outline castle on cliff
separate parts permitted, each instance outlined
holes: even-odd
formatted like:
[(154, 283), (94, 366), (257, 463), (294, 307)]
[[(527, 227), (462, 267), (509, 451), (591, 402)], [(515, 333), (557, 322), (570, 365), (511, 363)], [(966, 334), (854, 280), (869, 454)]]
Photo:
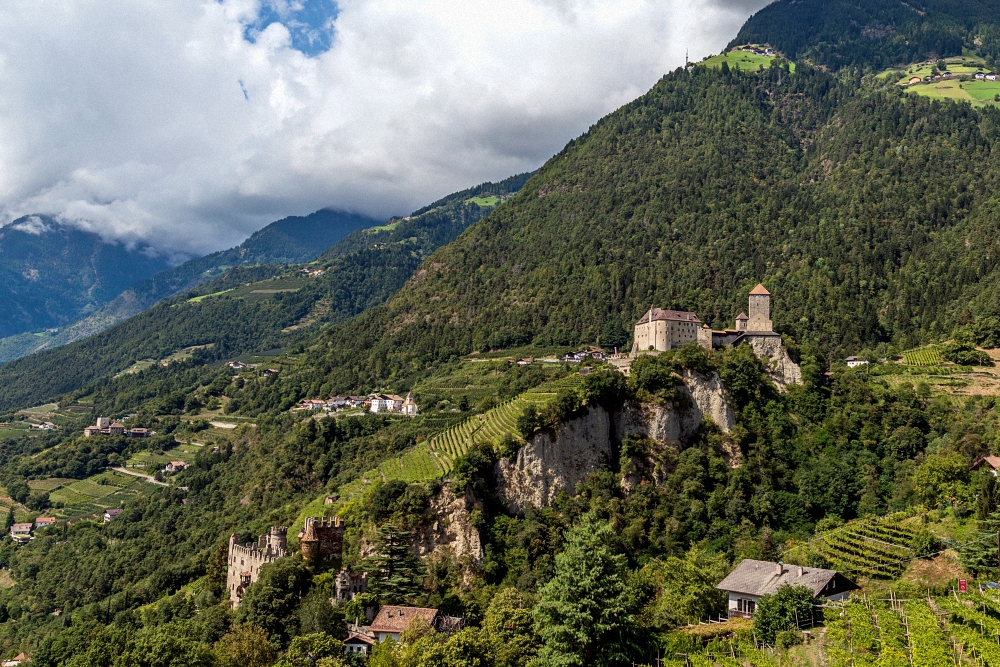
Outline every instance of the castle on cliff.
[(707, 349), (720, 348), (737, 345), (744, 342), (750, 344), (757, 356), (765, 361), (765, 370), (780, 388), (801, 382), (801, 370), (789, 357), (782, 344), (780, 334), (773, 331), (773, 324), (770, 315), (770, 293), (761, 283), (749, 292), (748, 315), (743, 311), (736, 317), (734, 328), (717, 331), (701, 321), (696, 314), (686, 311), (664, 310), (652, 307), (635, 323), (633, 343), (628, 363), (614, 363), (627, 373), (630, 360), (645, 352), (660, 352), (676, 348), (693, 341)]

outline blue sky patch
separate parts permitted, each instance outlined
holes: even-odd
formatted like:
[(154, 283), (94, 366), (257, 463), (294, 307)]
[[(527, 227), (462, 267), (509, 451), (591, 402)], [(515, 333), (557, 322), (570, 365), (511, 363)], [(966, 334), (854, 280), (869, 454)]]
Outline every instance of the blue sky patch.
[(289, 30), (293, 47), (308, 56), (316, 56), (328, 50), (332, 43), (334, 32), (333, 24), (338, 13), (338, 8), (334, 0), (263, 0), (257, 21), (247, 25), (244, 32), (245, 38), (252, 43), (256, 41), (259, 34), (271, 24), (277, 22), (281, 23)]

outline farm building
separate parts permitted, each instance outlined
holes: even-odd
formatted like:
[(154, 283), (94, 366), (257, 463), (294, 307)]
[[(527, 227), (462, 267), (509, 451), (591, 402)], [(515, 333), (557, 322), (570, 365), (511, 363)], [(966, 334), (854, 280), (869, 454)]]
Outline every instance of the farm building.
[(728, 609), (730, 617), (752, 617), (758, 601), (762, 596), (772, 594), (782, 585), (802, 586), (812, 590), (815, 597), (836, 601), (846, 599), (852, 590), (856, 590), (858, 586), (837, 571), (748, 559), (745, 559), (715, 587), (729, 594)]

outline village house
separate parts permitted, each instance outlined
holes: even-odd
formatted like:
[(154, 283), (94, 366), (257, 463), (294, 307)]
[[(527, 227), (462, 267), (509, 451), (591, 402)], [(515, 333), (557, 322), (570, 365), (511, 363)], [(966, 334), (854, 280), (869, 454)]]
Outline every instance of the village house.
[(391, 394), (373, 394), (369, 397), (370, 407), (370, 411), (374, 413), (383, 412), (396, 412), (401, 410), (404, 402), (403, 398), (397, 395)]
[(124, 436), (142, 438), (148, 437), (150, 433), (146, 428), (137, 428), (129, 430), (121, 423), (116, 421), (112, 422), (109, 417), (98, 417), (95, 425), (89, 426), (84, 429), (84, 437), (91, 437), (96, 435), (103, 436)]
[(32, 538), (33, 522), (18, 522), (11, 526), (9, 534), (14, 541), (22, 544), (27, 542)]
[(380, 643), (388, 639), (399, 640), (400, 636), (410, 625), (415, 620), (420, 619), (439, 632), (451, 632), (459, 630), (464, 626), (464, 618), (444, 616), (438, 609), (387, 605), (381, 608), (375, 618), (367, 628), (358, 628), (359, 633), (370, 637)]
[(997, 476), (1000, 469), (1000, 457), (996, 456), (984, 456), (986, 457), (981, 457), (970, 466), (970, 471), (975, 471), (985, 466), (994, 476)]
[(103, 523), (108, 523), (121, 514), (124, 510), (117, 508), (109, 508), (105, 510), (103, 516)]
[(370, 654), (376, 642), (374, 638), (363, 633), (355, 632), (350, 632), (347, 638), (344, 642), (344, 654), (356, 653), (366, 655)]
[(163, 472), (168, 473), (173, 473), (181, 471), (187, 468), (189, 464), (183, 461), (171, 461), (164, 468)]
[(850, 368), (855, 368), (859, 366), (866, 365), (870, 362), (866, 361), (856, 356), (848, 356), (845, 361), (846, 361), (846, 365)]
[(1000, 78), (1000, 74), (999, 74), (995, 72), (990, 72), (985, 75), (985, 80), (990, 81), (996, 81)]
[(51, 422), (46, 421), (39, 424), (32, 424), (31, 427), (40, 430), (52, 430), (56, 428), (56, 425)]
[(306, 410), (314, 410), (325, 409), (327, 406), (327, 402), (321, 399), (303, 399), (299, 405), (299, 409)]
[(226, 365), (236, 370), (241, 370), (246, 367), (246, 364), (238, 361), (229, 361)]
[(35, 521), (35, 528), (38, 529), (44, 528), (55, 524), (57, 520), (53, 517), (37, 517)]
[(339, 498), (339, 494), (333, 493), (335, 494), (330, 494), (326, 496), (324, 501), (324, 505), (329, 506), (334, 504)]
[(22, 652), (12, 659), (4, 660), (0, 662), (0, 666), (5, 667), (16, 667), (22, 664), (27, 664), (32, 662), (32, 659)]
[(762, 596), (773, 594), (783, 585), (802, 586), (812, 591), (814, 597), (830, 601), (846, 600), (852, 590), (856, 590), (858, 586), (837, 571), (808, 567), (748, 559), (744, 560), (714, 588), (728, 593), (728, 617), (739, 617), (752, 618), (755, 611), (757, 602)]

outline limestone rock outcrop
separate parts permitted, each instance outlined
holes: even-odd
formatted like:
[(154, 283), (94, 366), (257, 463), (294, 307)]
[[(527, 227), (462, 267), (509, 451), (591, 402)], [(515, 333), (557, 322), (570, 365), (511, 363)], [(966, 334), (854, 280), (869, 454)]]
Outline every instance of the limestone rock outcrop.
[(512, 512), (521, 514), (528, 505), (539, 507), (549, 506), (561, 490), (572, 494), (576, 485), (613, 456), (611, 437), (611, 421), (607, 411), (599, 406), (590, 406), (585, 414), (560, 425), (554, 434), (547, 431), (537, 433), (518, 450), (515, 460), (502, 459), (498, 462), (496, 471), (500, 495)]
[[(661, 456), (665, 450), (680, 450), (695, 436), (704, 419), (708, 418), (725, 434), (735, 426), (735, 417), (717, 373), (703, 375), (684, 371), (682, 391), (687, 395), (682, 408), (669, 403), (626, 404), (612, 415), (599, 406), (588, 406), (586, 413), (561, 425), (553, 432), (545, 431), (537, 433), (518, 451), (516, 457), (500, 459), (495, 469), (499, 495), (510, 511), (521, 515), (527, 506), (548, 507), (560, 492), (573, 493), (577, 484), (618, 456), (618, 444), (630, 435), (644, 436), (654, 442), (646, 469), (655, 470), (654, 478), (660, 482), (669, 471), (663, 461), (672, 458)], [(723, 455), (730, 466), (739, 465), (739, 447), (728, 439), (723, 445)]]
[(780, 337), (772, 336), (770, 337), (751, 337), (749, 341), (754, 352), (763, 361), (765, 373), (775, 382), (779, 390), (784, 391), (789, 385), (802, 383), (802, 373), (800, 367), (790, 358), (781, 341)]
[(420, 557), (436, 557), (449, 554), (459, 559), (477, 563), (483, 558), (483, 549), (478, 530), (472, 525), (471, 511), (475, 509), (476, 501), (467, 495), (456, 496), (450, 484), (445, 484), (440, 491), (431, 501), (426, 513), (433, 521), (414, 530), (411, 536), (411, 546)]

